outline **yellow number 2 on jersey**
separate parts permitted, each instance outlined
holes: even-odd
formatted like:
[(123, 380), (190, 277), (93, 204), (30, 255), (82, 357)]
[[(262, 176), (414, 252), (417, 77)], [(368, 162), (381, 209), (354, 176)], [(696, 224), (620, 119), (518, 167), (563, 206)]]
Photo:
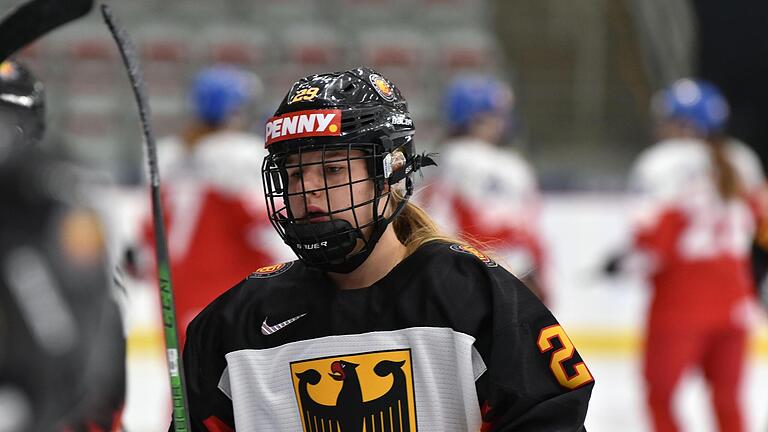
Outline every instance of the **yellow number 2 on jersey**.
[[(559, 383), (563, 386), (570, 389), (575, 389), (594, 380), (592, 375), (583, 361), (573, 365), (574, 373), (569, 375), (563, 363), (573, 357), (575, 350), (573, 343), (559, 324), (543, 328), (539, 335), (537, 343), (539, 350), (543, 353), (553, 350), (550, 362), (550, 368)], [(552, 343), (552, 339), (558, 339), (563, 347), (556, 349)]]

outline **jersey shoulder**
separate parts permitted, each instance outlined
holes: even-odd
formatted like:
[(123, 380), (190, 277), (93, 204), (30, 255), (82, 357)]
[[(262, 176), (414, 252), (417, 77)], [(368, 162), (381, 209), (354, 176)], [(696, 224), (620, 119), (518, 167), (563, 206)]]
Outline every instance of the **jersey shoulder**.
[(478, 248), (468, 243), (458, 243), (442, 243), (438, 251), (442, 258), (452, 260), (456, 265), (463, 266), (483, 266), (487, 268), (494, 268), (498, 267), (498, 263)]
[(685, 196), (687, 191), (703, 182), (711, 181), (712, 162), (705, 144), (699, 140), (689, 139), (674, 139), (660, 142), (642, 152), (637, 159), (633, 167), (630, 182), (632, 191), (654, 199), (658, 201), (669, 201)]
[[(468, 183), (485, 183), (490, 178), (494, 178), (496, 182), (502, 182), (513, 186), (517, 189), (532, 189), (537, 187), (535, 173), (533, 168), (520, 153), (512, 149), (495, 146), (476, 139), (458, 139), (446, 143), (440, 162), (443, 168), (459, 186)], [(471, 165), (468, 161), (472, 161)]]
[(480, 284), (489, 284), (496, 280), (504, 280), (508, 278), (518, 280), (488, 253), (475, 246), (468, 243), (441, 241), (432, 241), (422, 246), (415, 254), (418, 268), (429, 277), (440, 278), (449, 282), (449, 285), (460, 285), (469, 280), (475, 285)]
[(313, 281), (317, 279), (319, 271), (309, 268), (299, 260), (294, 260), (261, 267), (256, 269), (252, 272), (243, 280), (242, 287), (243, 293), (240, 295), (257, 299), (269, 297), (273, 297), (287, 291), (295, 290), (295, 287), (305, 287)]
[(549, 311), (524, 283), (516, 277), (486, 252), (470, 244), (435, 241), (423, 246), (429, 261), (419, 263), (427, 277), (439, 278), (440, 283), (434, 285), (436, 289), (450, 297), (463, 300), (456, 304), (458, 313), (463, 314), (470, 308), (484, 302), (488, 308), (499, 308), (515, 312), (516, 319), (522, 316), (550, 316)]
[(255, 270), (233, 287), (226, 291), (207, 306), (198, 316), (195, 321), (218, 316), (234, 316), (245, 310), (255, 307), (259, 308), (262, 303), (276, 297), (291, 297), (297, 287), (307, 286), (307, 281), (311, 279), (311, 275), (306, 274), (310, 272), (301, 261), (290, 261), (262, 267)]
[(710, 163), (709, 154), (705, 144), (699, 140), (693, 139), (669, 139), (657, 143), (641, 152), (634, 165), (634, 171), (637, 173), (651, 175), (665, 172), (677, 168), (687, 166), (695, 166)]

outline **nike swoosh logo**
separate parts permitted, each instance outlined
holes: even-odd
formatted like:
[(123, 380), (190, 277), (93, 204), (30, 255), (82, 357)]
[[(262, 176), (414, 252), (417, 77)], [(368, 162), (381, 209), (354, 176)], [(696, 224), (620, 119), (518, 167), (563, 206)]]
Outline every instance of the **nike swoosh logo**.
[(263, 335), (270, 335), (278, 331), (296, 321), (306, 315), (308, 314), (305, 313), (289, 319), (275, 325), (267, 325), (267, 317), (263, 322), (261, 327), (261, 331)]

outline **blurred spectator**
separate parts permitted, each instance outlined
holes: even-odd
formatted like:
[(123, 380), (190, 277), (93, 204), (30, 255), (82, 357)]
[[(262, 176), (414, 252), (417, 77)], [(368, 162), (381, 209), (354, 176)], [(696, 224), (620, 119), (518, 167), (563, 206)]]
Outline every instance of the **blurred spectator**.
[(121, 412), (125, 397), (125, 343), (120, 311), (111, 290), (101, 220), (87, 201), (87, 171), (41, 152), (39, 144), (44, 128), (45, 118), (43, 85), (20, 63), (10, 59), (0, 64), (0, 177), (0, 431), (79, 430), (99, 431), (119, 430)]
[[(263, 140), (246, 131), (260, 88), (260, 81), (255, 75), (230, 66), (215, 66), (199, 71), (191, 85), (190, 94), (193, 116), (187, 128), (178, 135), (164, 138), (158, 142), (158, 155), (171, 261), (171, 273), (175, 295), (175, 303), (181, 342), (183, 342), (187, 324), (209, 303), (255, 269), (284, 260), (289, 250), (275, 233), (267, 219), (263, 199), (260, 171), (265, 152)], [(155, 244), (152, 222), (149, 216), (144, 224), (144, 251), (151, 250)]]
[(648, 402), (655, 431), (676, 431), (680, 429), (673, 415), (673, 395), (683, 373), (693, 367), (700, 367), (712, 390), (714, 409), (720, 431), (743, 431), (744, 425), (739, 400), (752, 298), (753, 281), (749, 271), (749, 253), (763, 199), (765, 178), (754, 151), (723, 134), (728, 117), (728, 104), (711, 83), (683, 78), (655, 95), (652, 106), (658, 120), (656, 132), (660, 141), (641, 153), (633, 168), (631, 183), (638, 200), (633, 222), (634, 252), (612, 260), (609, 270), (625, 269), (632, 263), (640, 263), (654, 287), (647, 325), (644, 365)]
[(438, 162), (438, 173), (421, 196), (422, 201), (444, 230), (479, 243), (493, 252), (519, 278), (542, 299), (547, 299), (543, 275), (544, 256), (538, 230), (539, 210), (539, 192), (534, 170), (520, 154), (504, 144), (514, 130), (513, 118), (514, 100), (511, 87), (488, 75), (468, 75), (459, 77), (450, 84), (445, 93), (445, 114), (449, 131), (447, 140), (442, 144)]

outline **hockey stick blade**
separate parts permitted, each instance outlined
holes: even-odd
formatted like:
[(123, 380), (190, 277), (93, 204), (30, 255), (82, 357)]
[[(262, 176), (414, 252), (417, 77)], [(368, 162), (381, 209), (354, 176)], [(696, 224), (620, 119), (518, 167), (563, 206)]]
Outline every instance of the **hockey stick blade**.
[(14, 53), (50, 31), (58, 27), (85, 15), (90, 11), (93, 5), (93, 0), (33, 0), (19, 6), (15, 9), (10, 10), (2, 19), (0, 23), (0, 63)]
[(128, 74), (138, 108), (146, 150), (149, 168), (157, 268), (163, 318), (167, 361), (173, 406), (173, 427), (176, 432), (189, 431), (188, 408), (182, 358), (178, 354), (178, 337), (173, 289), (171, 284), (170, 263), (166, 238), (157, 162), (155, 138), (150, 120), (150, 110), (141, 69), (135, 49), (126, 31), (117, 21), (108, 5), (102, 3), (101, 12), (105, 22), (116, 43)]

